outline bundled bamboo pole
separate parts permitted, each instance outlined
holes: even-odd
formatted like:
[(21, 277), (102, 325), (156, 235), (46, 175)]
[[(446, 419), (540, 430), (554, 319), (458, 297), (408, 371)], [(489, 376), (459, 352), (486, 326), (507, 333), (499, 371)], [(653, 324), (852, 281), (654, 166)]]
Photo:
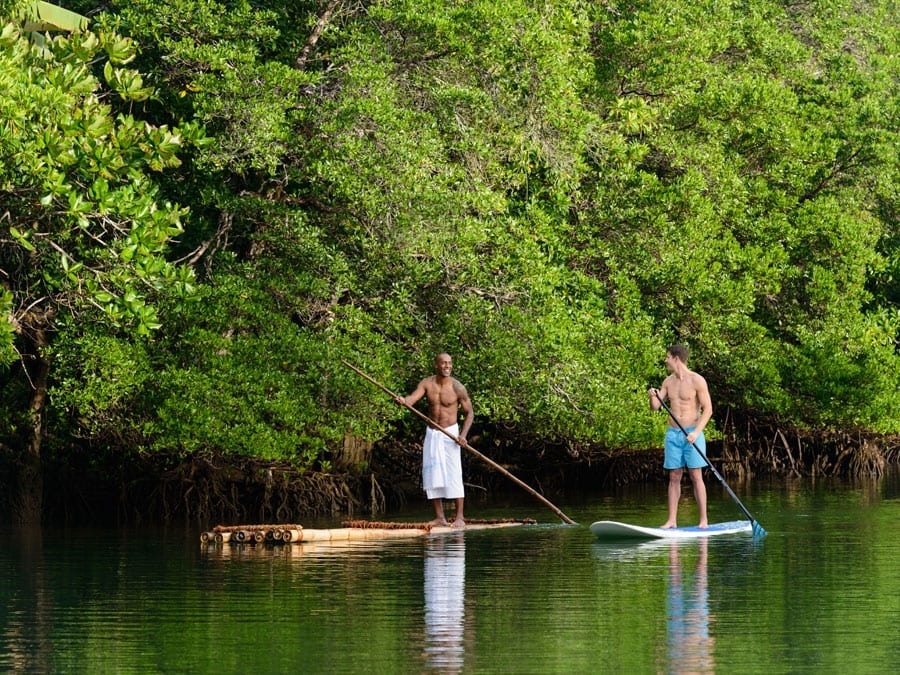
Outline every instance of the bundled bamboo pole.
[(290, 543), (299, 542), (303, 540), (304, 530), (301, 528), (297, 529), (286, 529), (282, 531), (282, 541), (285, 543)]
[(231, 542), (241, 544), (264, 544), (268, 547), (277, 544), (288, 544), (304, 542), (350, 542), (371, 541), (394, 538), (417, 537), (427, 535), (506, 526), (532, 524), (536, 522), (532, 519), (512, 519), (486, 520), (468, 519), (465, 528), (456, 528), (449, 526), (434, 526), (429, 523), (346, 521), (341, 528), (323, 529), (305, 529), (300, 525), (295, 524), (277, 525), (256, 525), (216, 526), (212, 531), (205, 531), (200, 534), (201, 543), (206, 544), (213, 542), (220, 544)]

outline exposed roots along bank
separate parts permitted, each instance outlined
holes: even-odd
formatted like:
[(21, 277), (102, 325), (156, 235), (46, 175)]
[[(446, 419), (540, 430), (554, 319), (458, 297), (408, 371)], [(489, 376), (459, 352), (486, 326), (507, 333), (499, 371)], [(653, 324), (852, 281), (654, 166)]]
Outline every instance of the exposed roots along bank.
[(314, 516), (352, 515), (356, 512), (382, 512), (385, 508), (385, 497), (375, 475), (360, 477), (308, 471), (302, 472), (290, 466), (246, 461), (239, 466), (214, 464), (206, 459), (195, 459), (167, 473), (158, 487), (150, 497), (150, 506), (166, 520), (196, 520), (202, 522), (291, 522)]
[[(74, 513), (75, 505), (92, 503), (94, 514), (116, 512), (120, 522), (161, 521), (195, 522), (202, 527), (217, 522), (299, 522), (315, 516), (348, 517), (378, 515), (412, 500), (425, 500), (419, 483), (420, 461), (417, 453), (385, 449), (376, 453), (369, 474), (301, 472), (290, 466), (247, 460), (194, 458), (160, 474), (151, 465), (137, 468), (141, 477), (93, 487), (104, 495), (94, 500), (87, 482), (51, 481), (57, 488), (44, 490), (51, 516), (70, 520), (92, 516), (88, 509)], [(777, 430), (752, 442), (727, 436), (708, 445), (708, 457), (728, 481), (740, 481), (757, 476), (881, 477), (887, 465), (900, 463), (900, 439), (867, 438), (849, 433), (809, 436)], [(539, 492), (558, 493), (568, 489), (599, 489), (664, 480), (661, 448), (638, 451), (556, 448), (546, 448), (539, 452), (505, 446), (492, 451), (492, 459)], [(467, 453), (463, 462), (469, 495), (515, 490), (507, 478)]]
[[(375, 465), (372, 473), (361, 476), (309, 473), (299, 474), (291, 469), (248, 464), (240, 468), (221, 469), (198, 459), (170, 473), (159, 494), (165, 517), (225, 522), (291, 522), (318, 515), (380, 514), (410, 499), (425, 499), (417, 482), (420, 467), (417, 458), (408, 452), (401, 461), (387, 459), (384, 466)], [(880, 477), (888, 464), (900, 462), (900, 444), (886, 444), (845, 434), (811, 440), (778, 432), (769, 439), (758, 441), (750, 452), (726, 440), (709, 443), (708, 458), (728, 480), (741, 481), (760, 475), (809, 476)], [(609, 452), (573, 457), (570, 452), (563, 457), (544, 456), (544, 464), (535, 464), (534, 455), (505, 457), (505, 468), (540, 491), (560, 491), (570, 487), (595, 489), (664, 479), (660, 450), (633, 452)], [(463, 460), (470, 492), (514, 489), (506, 478), (469, 455)]]
[(868, 436), (860, 433), (842, 432), (806, 434), (775, 428), (767, 435), (760, 435), (750, 442), (726, 438), (721, 444), (723, 459), (737, 477), (749, 477), (753, 475), (847, 477), (881, 477), (887, 466), (900, 462), (900, 439)]

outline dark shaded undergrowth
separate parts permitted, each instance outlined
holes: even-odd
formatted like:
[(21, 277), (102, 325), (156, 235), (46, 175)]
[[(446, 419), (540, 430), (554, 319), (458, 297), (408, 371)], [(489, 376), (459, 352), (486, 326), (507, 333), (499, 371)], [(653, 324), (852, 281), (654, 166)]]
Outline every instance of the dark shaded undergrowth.
[[(122, 524), (185, 523), (203, 528), (226, 523), (300, 522), (313, 517), (374, 517), (424, 498), (419, 483), (420, 461), (417, 441), (372, 447), (368, 462), (333, 471), (300, 472), (292, 466), (230, 457), (193, 457), (165, 467), (144, 459), (98, 463), (95, 454), (83, 453), (84, 462), (59, 466), (45, 474), (44, 522), (98, 522)], [(751, 440), (732, 433), (709, 443), (707, 455), (727, 481), (738, 483), (758, 477), (879, 477), (889, 465), (900, 463), (900, 438), (884, 438), (849, 432), (805, 433), (775, 427), (757, 428)], [(513, 438), (490, 441), (474, 436), (471, 445), (536, 490), (557, 500), (569, 493), (583, 493), (635, 484), (665, 480), (660, 449), (634, 450), (575, 447), (566, 444), (533, 446)], [(469, 453), (464, 454), (464, 471), (468, 493), (472, 497), (515, 490), (508, 477)]]

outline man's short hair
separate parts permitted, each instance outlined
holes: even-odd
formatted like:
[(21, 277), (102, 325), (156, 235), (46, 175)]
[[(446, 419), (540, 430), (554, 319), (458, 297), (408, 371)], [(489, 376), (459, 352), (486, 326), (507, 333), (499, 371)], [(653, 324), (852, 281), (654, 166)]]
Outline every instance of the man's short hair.
[(667, 349), (668, 353), (682, 361), (686, 365), (689, 357), (689, 351), (687, 347), (681, 344), (674, 344)]

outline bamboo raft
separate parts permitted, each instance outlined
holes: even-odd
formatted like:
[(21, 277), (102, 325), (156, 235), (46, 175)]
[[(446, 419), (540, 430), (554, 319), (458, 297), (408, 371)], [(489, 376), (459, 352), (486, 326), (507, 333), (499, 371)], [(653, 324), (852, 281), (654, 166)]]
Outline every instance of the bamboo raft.
[(468, 519), (464, 529), (447, 526), (435, 526), (430, 523), (380, 522), (362, 521), (344, 521), (341, 528), (321, 529), (307, 529), (297, 524), (284, 524), (240, 525), (228, 526), (218, 525), (209, 531), (202, 532), (200, 538), (201, 544), (220, 544), (231, 543), (256, 545), (261, 544), (289, 544), (307, 542), (336, 542), (424, 536), (430, 534), (440, 534), (492, 528), (516, 526), (537, 523), (532, 519), (492, 519), (486, 520)]

